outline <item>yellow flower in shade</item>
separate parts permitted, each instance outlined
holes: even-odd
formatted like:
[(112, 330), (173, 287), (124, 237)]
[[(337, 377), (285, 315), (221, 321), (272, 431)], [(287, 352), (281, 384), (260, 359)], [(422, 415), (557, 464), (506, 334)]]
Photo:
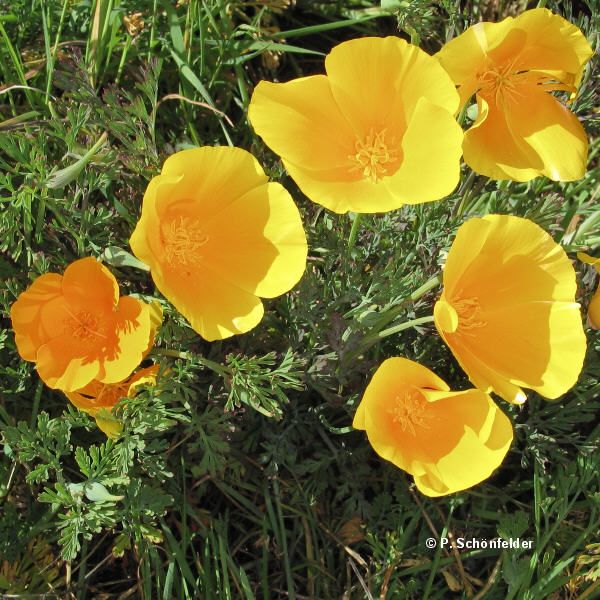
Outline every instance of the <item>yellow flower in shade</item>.
[(472, 127), (466, 132), (463, 147), (465, 161), (474, 171), (492, 178), (526, 181), (543, 174), (552, 180), (567, 181), (582, 178), (586, 167), (588, 142), (585, 132), (578, 120), (551, 92), (566, 91), (574, 95), (580, 83), (584, 65), (592, 55), (592, 49), (579, 29), (545, 8), (526, 11), (516, 18), (509, 17), (498, 23), (481, 22), (469, 28), (461, 35), (447, 43), (436, 56), (458, 86), (462, 104), (476, 93), (478, 116)]
[(113, 384), (103, 384), (96, 379), (83, 388), (73, 392), (65, 392), (68, 399), (79, 409), (94, 417), (99, 428), (110, 438), (116, 438), (122, 430), (122, 423), (111, 411), (121, 398), (133, 398), (143, 385), (155, 386), (159, 365), (153, 365), (149, 367), (141, 369), (132, 376), (121, 382)]
[(151, 322), (148, 304), (131, 297), (119, 297), (118, 284), (113, 274), (94, 258), (83, 258), (70, 264), (62, 275), (51, 273), (39, 276), (11, 307), (11, 317), (18, 352), (24, 360), (34, 362), (41, 379), (50, 387), (68, 391), (78, 390), (96, 378), (103, 383), (112, 383), (124, 380), (140, 362), (148, 343)]
[[(596, 291), (591, 300), (588, 307), (588, 321), (590, 326), (595, 329), (600, 329), (600, 285), (596, 290)], [(583, 252), (579, 252), (577, 256), (579, 260), (594, 267), (600, 275), (600, 258), (595, 258)]]
[(461, 226), (449, 251), (443, 274), (444, 290), (434, 309), (435, 324), (440, 334), (476, 387), (486, 392), (495, 392), (509, 402), (522, 403), (527, 399), (521, 387), (529, 388), (548, 398), (556, 398), (576, 384), (587, 348), (579, 307), (575, 301), (576, 283), (573, 266), (563, 250), (545, 231), (529, 220), (512, 216), (490, 215), (483, 218), (473, 218)]
[(504, 459), (513, 438), (511, 423), (487, 394), (475, 389), (452, 392), (445, 382), (424, 366), (404, 358), (396, 358), (385, 360), (377, 370), (367, 388), (354, 417), (353, 427), (366, 431), (370, 443), (377, 454), (413, 476), (418, 489), (427, 496), (440, 496), (460, 491), (473, 486), (488, 478)]
[(144, 196), (142, 215), (129, 242), (136, 256), (150, 266), (152, 277), (157, 287), (189, 321), (194, 329), (207, 340), (223, 339), (250, 330), (260, 322), (264, 311), (260, 298), (270, 298), (283, 294), (296, 284), (304, 272), (307, 254), (307, 244), (299, 212), (287, 191), (279, 184), (271, 183), (254, 157), (243, 149), (226, 147), (203, 147), (178, 152), (167, 159), (160, 174), (151, 181)]
[(248, 111), (249, 120), (257, 133), (274, 152), (281, 156), (287, 171), (309, 198), (335, 212), (379, 213), (396, 209), (403, 205), (438, 200), (453, 191), (459, 181), (459, 165), (463, 135), (453, 116), (458, 109), (459, 99), (451, 80), (436, 60), (415, 46), (395, 37), (363, 38), (341, 43), (332, 50), (325, 60), (326, 75), (304, 77), (282, 84), (261, 81), (254, 91)]

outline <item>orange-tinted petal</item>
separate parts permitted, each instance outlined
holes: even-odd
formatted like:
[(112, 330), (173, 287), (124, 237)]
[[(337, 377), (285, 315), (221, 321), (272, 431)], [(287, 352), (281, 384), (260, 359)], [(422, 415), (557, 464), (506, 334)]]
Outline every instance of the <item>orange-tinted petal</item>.
[(122, 297), (119, 301), (112, 325), (116, 332), (115, 339), (110, 338), (107, 346), (101, 356), (101, 369), (97, 378), (104, 383), (115, 383), (126, 379), (140, 363), (147, 348), (151, 329), (149, 305), (131, 297)]
[(94, 258), (89, 257), (77, 260), (70, 264), (65, 271), (62, 283), (62, 292), (67, 302), (73, 307), (80, 307), (91, 312), (112, 312), (119, 298), (119, 289), (116, 279), (109, 270)]
[(270, 298), (278, 296), (289, 290), (298, 282), (306, 267), (307, 244), (299, 212), (288, 192), (279, 184), (271, 183), (250, 191), (225, 209), (207, 225), (208, 240), (202, 261), (223, 279), (240, 288), (257, 296)]
[(528, 181), (538, 176), (544, 167), (542, 159), (534, 156), (532, 152), (516, 139), (507, 122), (507, 116), (501, 109), (478, 96), (478, 117), (474, 124), (465, 134), (463, 145), (464, 161), (476, 172), (494, 179), (510, 179), (518, 181)]
[(48, 273), (37, 278), (18, 298), (11, 306), (10, 314), (13, 329), (15, 333), (15, 342), (20, 356), (26, 361), (35, 361), (39, 347), (48, 341), (51, 336), (44, 326), (42, 319), (42, 309), (48, 303), (61, 297), (62, 276), (52, 273)]

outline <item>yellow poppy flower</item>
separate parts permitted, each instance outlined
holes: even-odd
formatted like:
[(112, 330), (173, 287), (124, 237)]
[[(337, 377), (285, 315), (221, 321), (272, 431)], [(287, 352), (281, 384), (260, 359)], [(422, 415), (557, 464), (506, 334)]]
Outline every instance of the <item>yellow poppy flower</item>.
[(502, 462), (512, 441), (513, 434), (511, 423), (487, 394), (475, 389), (452, 392), (445, 382), (424, 366), (404, 358), (395, 357), (383, 362), (373, 376), (358, 407), (353, 423), (353, 428), (365, 430), (370, 443), (377, 454), (413, 476), (418, 489), (427, 496), (442, 496), (472, 487), (489, 477)]
[(576, 285), (574, 268), (564, 251), (545, 231), (529, 220), (512, 216), (490, 215), (483, 218), (473, 218), (461, 226), (449, 251), (443, 274), (444, 290), (434, 309), (435, 324), (440, 334), (476, 387), (486, 392), (494, 391), (509, 402), (522, 403), (527, 399), (521, 387), (529, 388), (548, 398), (556, 398), (575, 385), (581, 370), (586, 350), (586, 341), (578, 305), (575, 301)]
[(159, 368), (158, 364), (141, 369), (132, 376), (121, 382), (113, 384), (103, 384), (96, 379), (83, 388), (73, 392), (64, 392), (73, 405), (94, 417), (99, 428), (109, 437), (113, 439), (117, 437), (122, 430), (122, 423), (112, 412), (113, 408), (121, 398), (133, 398), (143, 384), (154, 386), (156, 382), (156, 378)]
[(357, 39), (342, 43), (332, 49), (325, 61), (326, 75), (304, 77), (282, 84), (261, 81), (255, 89), (248, 110), (248, 117), (257, 134), (281, 157), (288, 172), (309, 199), (335, 212), (379, 213), (396, 209), (403, 205), (437, 200), (449, 194), (457, 185), (463, 133), (453, 117), (458, 108), (459, 99), (451, 80), (436, 60), (415, 46), (395, 37)]
[(84, 258), (69, 264), (63, 276), (52, 273), (41, 275), (19, 297), (11, 307), (11, 317), (18, 352), (24, 360), (34, 362), (41, 379), (50, 387), (67, 391), (79, 389), (96, 379), (103, 383), (113, 383), (125, 379), (141, 361), (142, 355), (148, 344), (151, 322), (149, 305), (131, 297), (120, 297), (117, 281), (107, 268), (93, 258)]
[(130, 244), (135, 255), (149, 266), (156, 286), (188, 320), (196, 331), (207, 340), (212, 341), (248, 331), (260, 323), (264, 310), (260, 298), (273, 298), (290, 290), (299, 280), (306, 268), (307, 244), (299, 212), (288, 192), (279, 184), (269, 182), (260, 165), (251, 154), (239, 148), (221, 147), (203, 147), (178, 152), (167, 159), (160, 174), (151, 180), (144, 196), (141, 217), (131, 237)]
[[(588, 321), (590, 326), (594, 329), (600, 329), (600, 285), (599, 285), (590, 302), (588, 308)], [(577, 255), (579, 260), (594, 267), (600, 275), (600, 258), (596, 258), (580, 251)]]
[(575, 115), (566, 108), (550, 92), (558, 90), (576, 93), (584, 66), (592, 55), (592, 49), (579, 29), (545, 8), (527, 10), (516, 18), (509, 17), (498, 23), (481, 22), (469, 28), (461, 35), (447, 43), (436, 56), (458, 86), (462, 104), (476, 93), (478, 116), (472, 127), (466, 132), (463, 145), (464, 160), (474, 171), (492, 178), (527, 181), (540, 175), (559, 181), (577, 180), (585, 174), (588, 144), (586, 133)]

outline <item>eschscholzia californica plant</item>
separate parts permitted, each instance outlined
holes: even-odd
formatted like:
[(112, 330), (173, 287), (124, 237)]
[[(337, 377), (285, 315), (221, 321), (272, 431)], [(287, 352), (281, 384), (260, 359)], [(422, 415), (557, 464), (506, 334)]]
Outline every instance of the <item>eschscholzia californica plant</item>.
[(403, 205), (438, 200), (453, 191), (459, 181), (459, 165), (463, 133), (453, 117), (459, 106), (459, 99), (452, 81), (436, 60), (418, 48), (396, 37), (351, 39), (334, 47), (325, 60), (326, 75), (304, 77), (280, 84), (261, 81), (253, 93), (247, 115), (257, 134), (281, 157), (288, 172), (305, 194), (313, 201), (335, 212), (379, 213), (396, 209)]
[(489, 215), (482, 218), (474, 218), (461, 225), (449, 252), (443, 273), (443, 293), (433, 309), (437, 329), (475, 386), (485, 392), (494, 392), (511, 403), (522, 403), (527, 399), (521, 387), (533, 389), (546, 398), (557, 398), (575, 385), (581, 370), (586, 350), (586, 340), (582, 324), (579, 305), (575, 301), (576, 286), (575, 271), (565, 252), (544, 230), (529, 220), (512, 216)]
[[(132, 398), (142, 385), (155, 385), (159, 366), (154, 365), (141, 369), (124, 380), (116, 383), (106, 384), (94, 379), (81, 389), (65, 393), (68, 399), (79, 409), (94, 417), (99, 428), (110, 438), (116, 438), (122, 430), (122, 422), (114, 415), (112, 410), (121, 398)], [(149, 304), (150, 320), (150, 331), (145, 350), (142, 354), (142, 360), (146, 357), (154, 345), (156, 334), (162, 322), (163, 314), (162, 309), (158, 301), (155, 300)]]
[[(588, 308), (588, 324), (594, 329), (600, 329), (600, 284), (590, 301)], [(600, 258), (593, 257), (583, 252), (579, 252), (577, 256), (579, 260), (594, 267), (598, 274), (600, 274)]]
[(564, 91), (574, 95), (578, 89), (584, 66), (594, 53), (579, 28), (546, 9), (540, 8), (527, 11), (515, 18), (509, 17), (498, 23), (481, 22), (471, 27), (458, 37), (448, 42), (436, 56), (457, 85), (463, 106), (475, 93), (478, 107), (477, 118), (465, 135), (463, 147), (465, 161), (474, 171), (494, 179), (507, 179), (526, 181), (541, 175), (557, 181), (577, 180), (583, 176), (586, 168), (588, 143), (586, 133), (576, 117), (551, 92)]
[(24, 360), (34, 362), (41, 379), (50, 387), (67, 391), (80, 389), (95, 379), (102, 383), (115, 383), (127, 378), (139, 363), (148, 344), (151, 322), (149, 305), (132, 297), (120, 297), (117, 281), (107, 268), (93, 258), (83, 258), (71, 263), (62, 275), (51, 273), (40, 276), (19, 297), (11, 307), (11, 317), (18, 352)]
[(446, 383), (425, 367), (408, 359), (396, 357), (383, 362), (373, 376), (358, 407), (353, 423), (353, 428), (365, 430), (370, 443), (377, 454), (412, 475), (418, 489), (427, 496), (442, 496), (469, 488), (488, 478), (504, 459), (513, 438), (511, 423), (487, 394), (475, 389), (452, 392)]
[(307, 243), (299, 212), (288, 192), (279, 184), (269, 182), (260, 165), (251, 154), (239, 148), (221, 147), (201, 147), (177, 152), (166, 160), (161, 173), (151, 181), (144, 196), (141, 217), (132, 235), (130, 243), (135, 255), (149, 266), (156, 286), (188, 320), (196, 331), (205, 339), (211, 341), (246, 332), (256, 326), (262, 318), (264, 310), (261, 298), (272, 298), (287, 292), (298, 282), (306, 267)]
[(122, 382), (111, 384), (105, 384), (95, 380), (83, 388), (73, 392), (64, 392), (71, 403), (94, 418), (99, 429), (105, 433), (109, 438), (114, 439), (118, 437), (122, 430), (124, 424), (113, 414), (113, 407), (123, 398), (133, 398), (140, 390), (143, 385), (154, 386), (160, 365), (154, 365), (139, 370)]

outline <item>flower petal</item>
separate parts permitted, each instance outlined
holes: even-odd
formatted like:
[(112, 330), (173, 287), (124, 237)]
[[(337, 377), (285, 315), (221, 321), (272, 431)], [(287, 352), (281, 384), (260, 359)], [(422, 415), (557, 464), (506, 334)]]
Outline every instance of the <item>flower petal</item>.
[(280, 84), (261, 81), (254, 90), (248, 111), (248, 118), (256, 132), (274, 152), (285, 158), (287, 162), (298, 165), (310, 171), (336, 171), (339, 177), (350, 177), (351, 164), (348, 157), (354, 153), (355, 135), (340, 111), (332, 95), (330, 85), (326, 76), (318, 75), (293, 80), (289, 82)]
[(262, 302), (255, 295), (225, 281), (214, 271), (200, 265), (192, 271), (175, 273), (165, 270), (164, 278), (156, 272), (152, 271), (152, 276), (158, 289), (163, 293), (190, 323), (195, 331), (208, 341), (220, 340), (249, 331), (259, 323), (264, 313)]
[(325, 60), (325, 66), (333, 95), (340, 109), (359, 135), (365, 135), (373, 127), (376, 131), (386, 127), (391, 135), (401, 137), (402, 132), (411, 118), (419, 99), (424, 98), (453, 115), (458, 109), (459, 99), (451, 79), (435, 60), (417, 47), (397, 37), (390, 36), (385, 38), (367, 37), (344, 42), (334, 47)]
[(91, 312), (113, 312), (119, 298), (119, 288), (116, 280), (110, 271), (95, 258), (87, 257), (73, 262), (67, 267), (63, 276), (62, 291), (65, 300), (73, 307), (81, 308)]
[(64, 335), (50, 340), (38, 349), (36, 361), (36, 368), (40, 377), (49, 387), (67, 392), (78, 390), (84, 387), (97, 377), (100, 371), (100, 362), (97, 356), (87, 356), (82, 353), (80, 345), (76, 344), (70, 336)]
[(118, 304), (117, 310), (114, 314), (114, 321), (112, 325), (115, 329), (115, 337), (110, 336), (101, 356), (101, 362), (102, 368), (97, 378), (104, 383), (117, 383), (127, 378), (139, 364), (147, 347), (151, 329), (149, 305), (134, 298), (126, 296), (121, 298)]
[(538, 157), (533, 156), (525, 147), (522, 140), (517, 140), (507, 122), (505, 113), (501, 109), (478, 96), (478, 117), (474, 124), (465, 134), (463, 145), (464, 160), (475, 172), (497, 180), (508, 179), (519, 181), (528, 181), (538, 176), (544, 167), (542, 160)]
[(207, 226), (208, 243), (206, 244), (203, 262), (224, 280), (248, 292), (261, 297), (273, 298), (290, 290), (300, 279), (305, 269), (307, 254), (307, 242), (299, 212), (288, 192), (279, 184), (271, 183), (252, 190), (224, 209)]
[(539, 86), (522, 86), (526, 89), (520, 101), (512, 103), (506, 114), (506, 121), (512, 134), (528, 157), (530, 164), (541, 165), (536, 167), (540, 173), (555, 181), (570, 181), (580, 179), (585, 173), (587, 161), (588, 143), (587, 136), (577, 117), (550, 94), (540, 91)]
[(592, 48), (579, 28), (558, 15), (545, 8), (538, 8), (524, 12), (514, 19), (513, 26), (526, 32), (528, 41), (519, 58), (521, 68), (532, 69), (562, 71), (573, 74), (579, 74), (585, 64), (593, 54)]
[(47, 303), (60, 298), (62, 287), (62, 276), (53, 273), (49, 273), (40, 276), (21, 294), (11, 307), (10, 313), (12, 325), (15, 335), (15, 342), (20, 356), (26, 361), (36, 361), (37, 349), (52, 337), (44, 326), (42, 318), (42, 312)]
[(451, 114), (423, 97), (418, 100), (402, 140), (403, 160), (398, 170), (392, 175), (383, 179), (385, 185), (394, 196), (401, 198), (403, 203), (413, 204), (440, 199), (452, 192), (457, 185), (460, 177), (460, 159), (462, 151), (463, 132)]

